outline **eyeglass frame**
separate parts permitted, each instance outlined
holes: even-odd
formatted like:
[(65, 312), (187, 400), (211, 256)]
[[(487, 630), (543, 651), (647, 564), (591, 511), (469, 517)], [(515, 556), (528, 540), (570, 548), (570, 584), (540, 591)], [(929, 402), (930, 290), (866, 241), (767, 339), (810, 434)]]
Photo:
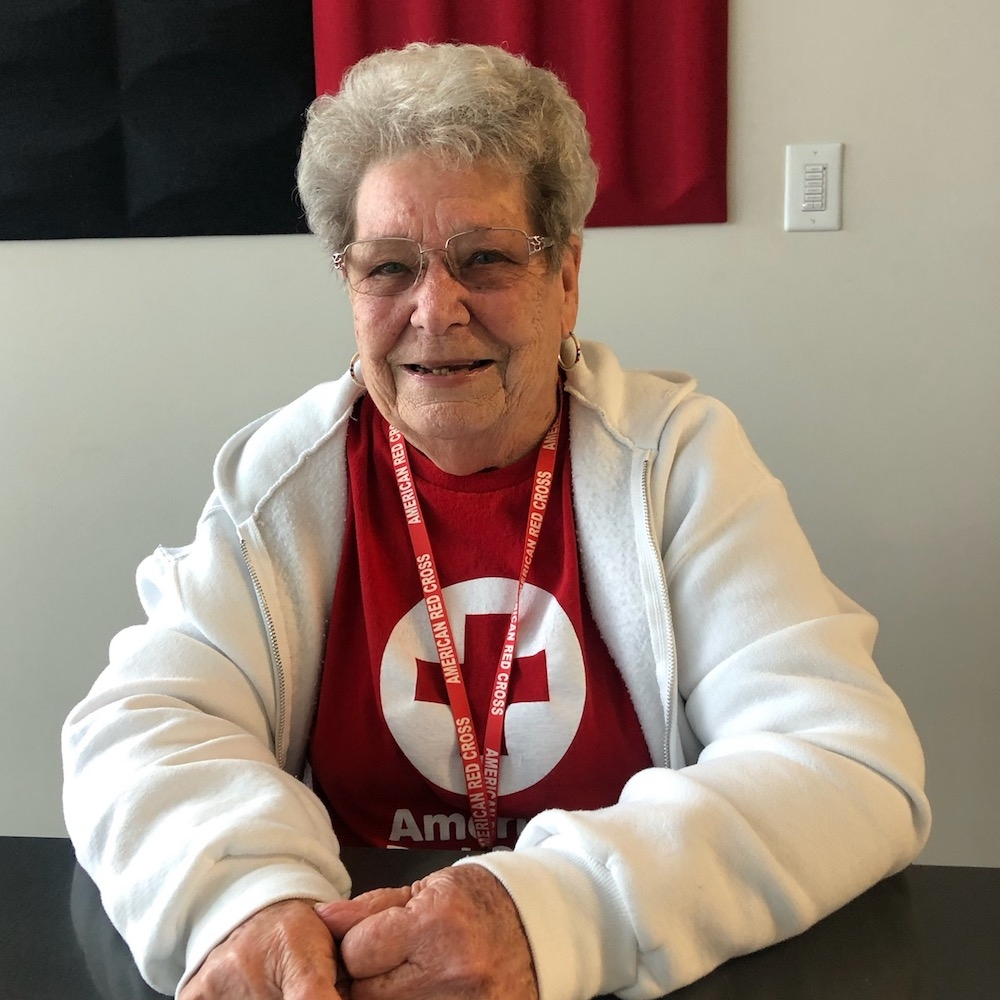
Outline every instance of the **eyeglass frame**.
[[(475, 233), (499, 230), (518, 233), (525, 237), (528, 245), (528, 260), (521, 267), (528, 267), (532, 256), (556, 245), (556, 240), (550, 236), (530, 235), (523, 230), (513, 227), (486, 226), (467, 230), (452, 234), (441, 247), (425, 247), (417, 241), (406, 237), (376, 237), (364, 240), (354, 240), (345, 245), (342, 249), (331, 254), (332, 265), (341, 272), (350, 287), (361, 294), (389, 298), (395, 295), (399, 295), (416, 287), (426, 271), (425, 254), (432, 252), (441, 252), (449, 274), (464, 287), (468, 288), (459, 276), (454, 273), (448, 251), (449, 244), (455, 239)], [(353, 245), (389, 240), (403, 240), (416, 245), (419, 262), (412, 284), (397, 292), (392, 292), (381, 295), (356, 288), (351, 282), (347, 274), (346, 261), (346, 253)]]

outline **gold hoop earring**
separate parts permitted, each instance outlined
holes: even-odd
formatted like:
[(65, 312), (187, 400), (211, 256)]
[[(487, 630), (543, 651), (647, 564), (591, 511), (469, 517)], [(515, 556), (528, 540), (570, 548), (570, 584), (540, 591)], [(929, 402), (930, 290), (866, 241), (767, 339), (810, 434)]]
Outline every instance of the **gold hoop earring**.
[(351, 379), (359, 388), (365, 389), (366, 387), (361, 374), (360, 359), (360, 353), (356, 351), (350, 362), (348, 372)]
[[(579, 340), (572, 331), (561, 343), (557, 360), (559, 368), (565, 371), (569, 371), (580, 361), (582, 354), (581, 345)], [(574, 353), (571, 361), (567, 363), (563, 358), (563, 349), (568, 339), (572, 341), (572, 345)]]

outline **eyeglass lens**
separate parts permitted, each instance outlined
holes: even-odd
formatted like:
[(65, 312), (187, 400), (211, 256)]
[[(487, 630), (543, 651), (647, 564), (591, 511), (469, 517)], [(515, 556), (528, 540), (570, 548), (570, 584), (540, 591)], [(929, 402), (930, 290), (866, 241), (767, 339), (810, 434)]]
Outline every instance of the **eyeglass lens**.
[(424, 255), (443, 250), (451, 274), (466, 287), (475, 290), (493, 290), (508, 287), (521, 276), (533, 252), (526, 234), (518, 229), (491, 228), (456, 234), (447, 241), (444, 248), (421, 248), (417, 241), (396, 237), (359, 241), (348, 245), (344, 252), (344, 264), (347, 278), (353, 289), (365, 294), (387, 296), (405, 291), (415, 284), (420, 277)]

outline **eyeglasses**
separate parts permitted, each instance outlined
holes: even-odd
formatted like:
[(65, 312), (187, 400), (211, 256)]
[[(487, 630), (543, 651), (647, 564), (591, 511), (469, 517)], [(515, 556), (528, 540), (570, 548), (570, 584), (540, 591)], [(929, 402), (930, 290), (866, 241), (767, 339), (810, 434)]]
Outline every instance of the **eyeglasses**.
[(363, 294), (375, 296), (391, 296), (407, 291), (419, 282), (426, 268), (425, 255), (441, 251), (450, 274), (468, 289), (476, 291), (502, 290), (511, 286), (522, 276), (533, 255), (553, 246), (555, 241), (550, 237), (530, 236), (521, 230), (510, 228), (483, 228), (454, 234), (439, 248), (421, 246), (417, 241), (400, 237), (391, 237), (354, 241), (332, 255), (333, 266), (343, 272), (352, 289)]

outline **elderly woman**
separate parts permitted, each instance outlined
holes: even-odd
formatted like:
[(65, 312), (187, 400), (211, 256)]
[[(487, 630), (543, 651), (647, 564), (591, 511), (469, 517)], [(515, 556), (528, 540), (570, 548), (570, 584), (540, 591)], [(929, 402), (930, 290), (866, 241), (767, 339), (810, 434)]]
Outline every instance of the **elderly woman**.
[[(217, 458), (214, 489), (189, 548), (157, 551), (141, 565), (138, 589), (150, 620), (113, 640), (110, 665), (65, 725), (66, 819), (78, 851), (149, 982), (186, 1000), (213, 998), (459, 998), (578, 1000), (600, 993), (654, 998), (699, 977), (726, 959), (797, 933), (916, 856), (929, 831), (921, 752), (905, 711), (870, 662), (875, 622), (824, 578), (776, 480), (762, 466), (732, 415), (682, 377), (623, 372), (608, 348), (575, 339), (582, 227), (596, 191), (583, 115), (556, 77), (496, 48), (415, 45), (365, 59), (310, 110), (298, 181), (311, 225), (346, 281), (358, 348), (347, 373), (236, 434)], [(486, 849), (404, 890), (379, 890), (350, 901), (339, 844)]]

